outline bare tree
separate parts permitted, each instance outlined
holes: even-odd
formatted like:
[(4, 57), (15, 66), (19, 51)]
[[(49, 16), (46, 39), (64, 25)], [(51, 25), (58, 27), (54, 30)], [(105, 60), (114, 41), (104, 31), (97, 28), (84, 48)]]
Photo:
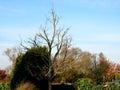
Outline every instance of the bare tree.
[(22, 53), (22, 49), (19, 47), (12, 47), (14, 48), (9, 49), (11, 48), (7, 48), (4, 52), (4, 54), (8, 56), (9, 60), (13, 63), (12, 64), (13, 67), (16, 61), (16, 58)]
[[(48, 81), (49, 86), (49, 90), (51, 90), (51, 81), (53, 77), (52, 73), (53, 71), (53, 67), (55, 63), (55, 60), (56, 62), (58, 55), (59, 57), (60, 51), (64, 45), (65, 46), (68, 48), (70, 47), (71, 43), (71, 38), (72, 37), (68, 36), (67, 35), (69, 28), (58, 27), (59, 19), (55, 13), (55, 12), (53, 9), (51, 13), (51, 18), (47, 18), (46, 24), (45, 25), (41, 27), (41, 32), (40, 32), (37, 34), (38, 38), (43, 42), (40, 44), (46, 45), (48, 47), (49, 55), (49, 70), (47, 74), (49, 79), (49, 83)], [(66, 52), (63, 59), (65, 60), (66, 55), (67, 51), (67, 50), (66, 48)], [(48, 32), (48, 28), (51, 29), (49, 34)]]

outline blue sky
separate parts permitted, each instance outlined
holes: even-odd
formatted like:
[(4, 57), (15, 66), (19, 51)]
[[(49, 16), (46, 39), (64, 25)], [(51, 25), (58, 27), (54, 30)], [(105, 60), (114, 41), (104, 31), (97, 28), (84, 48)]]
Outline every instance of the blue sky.
[(98, 53), (103, 52), (106, 57), (111, 61), (116, 62), (114, 63), (119, 63), (120, 57), (120, 5), (120, 1), (118, 0), (58, 0), (8, 0), (0, 0), (0, 68), (2, 68), (7, 66), (11, 63), (7, 60), (9, 59), (3, 55), (3, 51), (7, 48), (11, 48), (11, 47), (19, 45), (21, 36), (23, 40), (27, 40), (30, 37), (34, 36), (39, 30), (40, 25), (44, 23), (47, 16), (50, 16), (50, 12), (51, 8), (54, 8), (57, 14), (60, 18), (61, 25), (65, 26), (66, 27), (70, 27), (70, 31), (69, 32), (73, 39), (73, 46), (81, 48), (84, 51), (88, 51), (92, 53)]

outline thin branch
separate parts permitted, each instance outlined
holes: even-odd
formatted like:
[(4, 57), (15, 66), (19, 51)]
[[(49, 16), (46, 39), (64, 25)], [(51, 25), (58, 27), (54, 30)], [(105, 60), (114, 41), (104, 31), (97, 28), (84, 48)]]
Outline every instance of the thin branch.
[[(63, 45), (63, 43), (66, 33), (67, 35), (68, 29), (66, 29), (66, 32), (65, 30), (61, 37), (61, 40), (59, 41), (58, 42), (57, 48), (57, 52), (56, 52), (53, 60), (53, 64), (55, 62), (56, 58), (58, 55)], [(59, 40), (60, 36), (60, 32), (58, 35), (58, 40)], [(67, 45), (67, 44), (66, 43), (66, 45)], [(66, 56), (66, 55), (65, 54), (65, 56)]]
[(48, 40), (40, 33), (36, 35), (46, 41)]
[(56, 24), (57, 26), (56, 19), (57, 19), (55, 13), (53, 9), (52, 11), (52, 20), (53, 18), (52, 22), (53, 20), (52, 26), (53, 24), (53, 35), (51, 41), (51, 47), (53, 43), (55, 38), (56, 32)]
[(26, 50), (30, 50), (29, 49), (26, 45), (25, 47), (21, 41), (20, 45)]
[(45, 38), (46, 41), (49, 47), (50, 50), (51, 47), (50, 40), (49, 39), (45, 29), (43, 31)]

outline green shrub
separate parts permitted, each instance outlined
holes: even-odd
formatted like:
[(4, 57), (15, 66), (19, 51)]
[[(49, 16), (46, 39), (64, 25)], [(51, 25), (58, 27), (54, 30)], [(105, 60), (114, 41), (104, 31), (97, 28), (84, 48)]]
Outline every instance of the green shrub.
[(0, 83), (0, 90), (10, 90), (10, 88), (9, 83)]
[(108, 83), (108, 89), (111, 90), (120, 90), (119, 85), (114, 83)]
[(78, 79), (75, 83), (75, 86), (78, 88), (80, 88), (80, 90), (90, 90), (92, 87), (92, 80), (88, 78), (80, 78), (82, 79)]
[(120, 74), (118, 74), (120, 73), (116, 74), (115, 78), (117, 79), (115, 80), (120, 80)]
[(103, 86), (105, 85), (95, 85), (89, 90), (105, 90), (107, 89)]
[(92, 84), (94, 83), (90, 80), (92, 79), (84, 78), (80, 78), (82, 79), (78, 79), (75, 83), (76, 84), (74, 84), (77, 89), (78, 90), (120, 90), (120, 85), (119, 84), (111, 83), (113, 82), (109, 83), (108, 82), (105, 86), (104, 84), (98, 85)]

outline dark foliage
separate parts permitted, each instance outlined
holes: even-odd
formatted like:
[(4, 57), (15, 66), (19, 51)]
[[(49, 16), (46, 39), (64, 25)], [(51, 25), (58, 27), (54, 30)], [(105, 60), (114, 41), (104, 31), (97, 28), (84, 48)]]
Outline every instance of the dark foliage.
[(73, 85), (61, 84), (54, 84), (56, 85), (52, 85), (52, 90), (76, 90), (74, 86)]
[(48, 59), (49, 61), (49, 55), (48, 51), (46, 47), (34, 47), (30, 49), (25, 53), (26, 54), (20, 55), (17, 59), (16, 64), (11, 76), (11, 80), (10, 84), (11, 90), (15, 90), (16, 87), (22, 82), (30, 82), (34, 84), (38, 88), (41, 90), (47, 90), (48, 86), (48, 77), (46, 75), (49, 69), (48, 64), (49, 64)]

